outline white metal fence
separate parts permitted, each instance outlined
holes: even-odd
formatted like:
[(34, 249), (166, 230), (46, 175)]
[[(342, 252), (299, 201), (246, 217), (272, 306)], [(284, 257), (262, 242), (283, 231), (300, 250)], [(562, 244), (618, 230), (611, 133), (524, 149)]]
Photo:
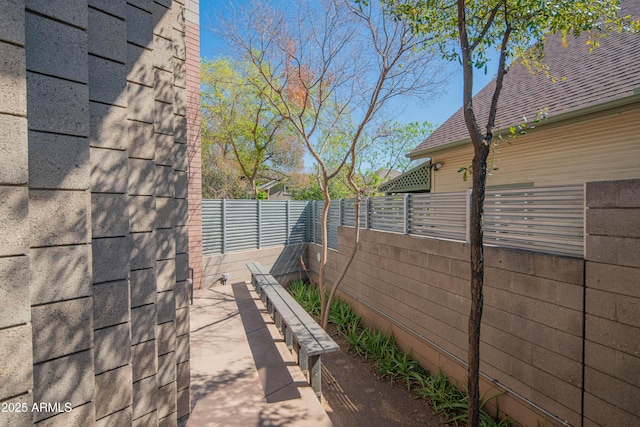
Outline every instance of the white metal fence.
[[(485, 199), (484, 232), (484, 244), (527, 249), (574, 256), (583, 256), (584, 222), (584, 195), (582, 186), (516, 189), (487, 191)], [(321, 215), (324, 201), (313, 201), (204, 200), (203, 205), (203, 250), (206, 255), (308, 241), (321, 243)], [(361, 201), (360, 223), (363, 228), (399, 233), (467, 241), (469, 233), (470, 192), (436, 193), (410, 194), (372, 198)], [(330, 248), (338, 249), (338, 226), (355, 226), (354, 199), (332, 201), (329, 212), (328, 227), (328, 244)]]

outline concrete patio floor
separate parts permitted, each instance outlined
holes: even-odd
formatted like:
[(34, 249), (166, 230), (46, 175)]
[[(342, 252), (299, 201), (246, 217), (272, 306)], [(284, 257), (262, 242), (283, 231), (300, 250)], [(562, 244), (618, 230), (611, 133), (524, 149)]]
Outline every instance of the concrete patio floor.
[(295, 363), (281, 336), (257, 295), (250, 284), (242, 282), (229, 285), (220, 285), (206, 289), (196, 290), (190, 312), (191, 326), (191, 397), (192, 413), (187, 423), (188, 427), (219, 426), (332, 426), (331, 421), (299, 368)]

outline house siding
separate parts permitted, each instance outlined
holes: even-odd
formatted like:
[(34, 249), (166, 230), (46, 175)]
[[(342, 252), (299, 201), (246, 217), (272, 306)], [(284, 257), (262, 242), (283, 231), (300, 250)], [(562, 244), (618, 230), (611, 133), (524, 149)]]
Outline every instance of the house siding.
[[(565, 125), (555, 124), (535, 130), (514, 140), (510, 144), (503, 142), (498, 148), (493, 158), (493, 166), (498, 168), (488, 177), (487, 186), (496, 186), (522, 184), (540, 187), (579, 184), (591, 181), (640, 178), (640, 106), (635, 103), (635, 108), (618, 111), (611, 114), (589, 117)], [(465, 182), (458, 170), (471, 164), (473, 156), (473, 150), (470, 144), (431, 152), (432, 162), (439, 162), (444, 165), (438, 172), (432, 171), (432, 192), (452, 192), (471, 188), (471, 179)]]

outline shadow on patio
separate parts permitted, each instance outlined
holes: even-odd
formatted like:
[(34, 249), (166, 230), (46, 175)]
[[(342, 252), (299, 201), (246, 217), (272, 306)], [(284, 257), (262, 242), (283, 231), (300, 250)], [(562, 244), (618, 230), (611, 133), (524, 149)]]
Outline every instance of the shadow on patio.
[(194, 302), (190, 312), (191, 322), (191, 382), (192, 412), (187, 425), (191, 427), (212, 426), (331, 426), (330, 420), (293, 359), (275, 325), (250, 285), (242, 282), (231, 285), (219, 286), (195, 291)]

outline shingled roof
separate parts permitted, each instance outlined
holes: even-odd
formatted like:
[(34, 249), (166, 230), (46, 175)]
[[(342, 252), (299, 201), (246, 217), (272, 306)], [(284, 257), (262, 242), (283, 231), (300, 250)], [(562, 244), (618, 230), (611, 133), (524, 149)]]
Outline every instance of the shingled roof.
[[(614, 33), (600, 40), (601, 46), (590, 53), (586, 35), (570, 40), (567, 48), (562, 47), (560, 35), (548, 36), (544, 52), (551, 76), (567, 79), (555, 82), (541, 74), (532, 74), (519, 62), (513, 64), (505, 77), (496, 118), (496, 129), (507, 129), (522, 122), (522, 117), (534, 118), (537, 111), (547, 108), (549, 121), (559, 116), (640, 94), (640, 34)], [(456, 145), (470, 140), (461, 108), (408, 155), (411, 159), (425, 157), (432, 152), (451, 144)], [(487, 122), (489, 103), (495, 87), (495, 79), (475, 95), (473, 102), (478, 122), (482, 126)], [(640, 1), (626, 1), (622, 13), (640, 17)]]

